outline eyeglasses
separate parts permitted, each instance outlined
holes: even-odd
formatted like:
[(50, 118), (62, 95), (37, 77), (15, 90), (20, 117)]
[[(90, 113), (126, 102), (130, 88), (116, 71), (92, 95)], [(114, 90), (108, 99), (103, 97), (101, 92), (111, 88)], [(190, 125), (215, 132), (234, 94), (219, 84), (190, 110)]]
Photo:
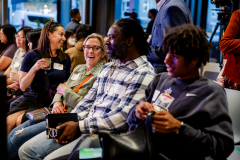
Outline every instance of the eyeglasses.
[(20, 38), (22, 40), (27, 37), (21, 37), (17, 35), (15, 35), (15, 36), (16, 39)]
[(91, 47), (89, 45), (85, 45), (83, 46), (84, 50), (89, 51), (92, 47), (93, 52), (96, 52), (100, 50), (101, 48), (103, 51), (103, 48), (99, 46), (95, 46)]

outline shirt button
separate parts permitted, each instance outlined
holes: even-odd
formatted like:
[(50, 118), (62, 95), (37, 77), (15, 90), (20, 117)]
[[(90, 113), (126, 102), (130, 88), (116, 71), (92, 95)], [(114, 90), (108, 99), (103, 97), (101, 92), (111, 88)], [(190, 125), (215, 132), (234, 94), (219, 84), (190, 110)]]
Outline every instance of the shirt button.
[(93, 112), (93, 110), (90, 111)]

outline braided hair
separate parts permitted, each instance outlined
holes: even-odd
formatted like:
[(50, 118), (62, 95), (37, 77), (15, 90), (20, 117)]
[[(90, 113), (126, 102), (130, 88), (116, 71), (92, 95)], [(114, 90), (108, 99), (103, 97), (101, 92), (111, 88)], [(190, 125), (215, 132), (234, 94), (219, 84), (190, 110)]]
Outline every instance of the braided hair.
[(136, 47), (139, 51), (140, 55), (147, 55), (150, 51), (150, 47), (147, 41), (148, 35), (148, 34), (143, 31), (143, 29), (139, 23), (135, 20), (131, 18), (123, 18), (121, 19), (120, 19), (113, 24), (117, 25), (120, 29), (120, 32), (124, 35), (126, 39), (132, 36), (134, 39), (134, 43)]
[(202, 62), (205, 66), (209, 59), (209, 50), (212, 46), (212, 45), (207, 39), (208, 36), (204, 30), (196, 26), (189, 24), (183, 24), (185, 25), (178, 26), (169, 31), (164, 38), (163, 43), (163, 53), (166, 54), (170, 51), (169, 50), (173, 53), (178, 54), (176, 55), (184, 56), (187, 64), (191, 62), (194, 59), (198, 59), (197, 67), (201, 67)]

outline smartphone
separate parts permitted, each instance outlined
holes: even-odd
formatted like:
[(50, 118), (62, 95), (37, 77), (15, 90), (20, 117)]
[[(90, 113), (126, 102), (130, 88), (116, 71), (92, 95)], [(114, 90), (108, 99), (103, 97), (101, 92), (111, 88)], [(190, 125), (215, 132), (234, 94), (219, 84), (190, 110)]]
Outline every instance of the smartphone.
[(80, 148), (79, 153), (79, 159), (88, 159), (101, 158), (102, 156), (102, 148), (100, 147), (98, 148)]

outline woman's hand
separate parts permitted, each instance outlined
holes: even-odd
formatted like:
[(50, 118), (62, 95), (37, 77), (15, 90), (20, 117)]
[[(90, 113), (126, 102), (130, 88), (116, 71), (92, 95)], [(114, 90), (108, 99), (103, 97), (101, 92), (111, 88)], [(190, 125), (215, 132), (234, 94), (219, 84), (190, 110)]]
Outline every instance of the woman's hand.
[(14, 89), (16, 91), (20, 89), (19, 83), (17, 82), (16, 82), (12, 84), (7, 86), (7, 88)]
[(52, 113), (65, 113), (65, 111), (67, 110), (63, 109), (63, 104), (61, 102), (57, 101), (58, 102), (55, 102), (53, 106)]
[(61, 83), (60, 83), (58, 87), (57, 88), (57, 94), (64, 95), (65, 90), (68, 88), (67, 86)]
[(19, 74), (18, 73), (14, 71), (10, 71), (10, 78), (11, 78), (13, 82), (17, 82), (19, 79)]
[(41, 69), (49, 66), (49, 62), (48, 64), (47, 60), (43, 59), (41, 59), (37, 61), (32, 68), (33, 68), (35, 72), (36, 72)]

